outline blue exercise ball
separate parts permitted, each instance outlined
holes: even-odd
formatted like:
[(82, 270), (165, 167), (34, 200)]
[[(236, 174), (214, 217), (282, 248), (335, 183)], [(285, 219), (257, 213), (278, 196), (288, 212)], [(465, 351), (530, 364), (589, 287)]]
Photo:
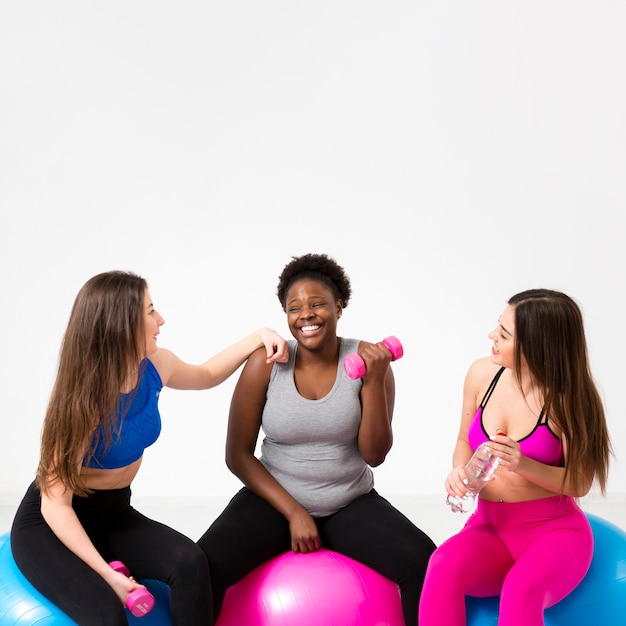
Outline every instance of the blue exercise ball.
[[(624, 626), (623, 612), (626, 600), (626, 532), (614, 524), (595, 515), (587, 514), (594, 537), (594, 550), (591, 565), (585, 577), (577, 587), (562, 601), (545, 611), (545, 626), (571, 626), (577, 624), (597, 624), (603, 626)], [(467, 626), (497, 626), (499, 609), (499, 597), (481, 598), (467, 597)]]
[[(38, 591), (23, 575), (14, 561), (10, 544), (10, 534), (0, 535), (0, 626), (77, 626), (76, 623)], [(129, 624), (135, 626), (172, 626), (169, 607), (169, 588), (165, 583), (155, 580), (140, 580), (155, 597), (155, 605), (151, 612), (140, 618), (133, 616), (128, 610), (127, 615)]]

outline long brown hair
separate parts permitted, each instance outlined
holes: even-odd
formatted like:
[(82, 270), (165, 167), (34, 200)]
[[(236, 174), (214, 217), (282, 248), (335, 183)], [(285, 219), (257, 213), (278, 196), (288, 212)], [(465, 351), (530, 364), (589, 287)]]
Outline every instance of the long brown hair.
[(545, 289), (534, 289), (521, 292), (510, 298), (508, 304), (514, 307), (515, 321), (515, 367), (520, 385), (522, 360), (526, 361), (531, 374), (543, 395), (546, 414), (561, 431), (567, 446), (567, 455), (564, 481), (569, 479), (575, 490), (580, 487), (582, 479), (597, 480), (602, 493), (605, 492), (612, 448), (608, 431), (603, 403), (590, 371), (582, 312), (574, 300), (562, 292)]
[(87, 281), (76, 296), (60, 351), (58, 371), (49, 402), (42, 430), (40, 459), (36, 479), (38, 487), (45, 493), (52, 481), (58, 480), (78, 496), (89, 494), (80, 478), (80, 466), (84, 458), (89, 458), (96, 446), (101, 425), (106, 445), (110, 445), (114, 434), (114, 418), (123, 386), (136, 375), (145, 347), (143, 306), (147, 284), (144, 278), (130, 272), (114, 271), (96, 275)]

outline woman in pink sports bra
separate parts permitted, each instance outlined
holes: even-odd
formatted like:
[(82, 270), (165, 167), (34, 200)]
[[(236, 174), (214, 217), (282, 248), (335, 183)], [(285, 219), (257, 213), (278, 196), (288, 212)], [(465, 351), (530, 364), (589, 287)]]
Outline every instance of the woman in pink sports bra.
[(464, 384), (461, 425), (453, 457), (453, 466), (444, 483), (448, 493), (462, 497), (466, 492), (464, 467), (475, 449), (487, 439), (501, 462), (493, 480), (479, 493), (477, 507), (461, 531), (443, 543), (430, 558), (419, 606), (419, 626), (464, 626), (466, 622), (465, 596), (500, 596), (499, 626), (543, 626), (545, 609), (562, 600), (582, 581), (592, 561), (593, 539), (589, 522), (575, 499), (587, 494), (595, 480), (605, 492), (612, 450), (602, 402), (590, 373), (582, 314), (576, 302), (561, 292), (538, 288), (513, 295), (489, 337), (493, 343), (490, 357), (480, 358), (469, 367)]

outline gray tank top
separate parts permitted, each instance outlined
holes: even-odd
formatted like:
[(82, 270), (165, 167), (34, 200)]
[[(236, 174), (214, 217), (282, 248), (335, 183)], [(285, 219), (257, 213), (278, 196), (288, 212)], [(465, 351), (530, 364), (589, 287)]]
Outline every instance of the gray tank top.
[(280, 484), (314, 517), (322, 517), (336, 512), (357, 497), (371, 490), (374, 485), (373, 473), (360, 454), (357, 444), (357, 437), (361, 419), (360, 391), (363, 381), (349, 379), (342, 366), (344, 356), (357, 350), (359, 340), (341, 338), (336, 381), (328, 395), (318, 400), (307, 400), (298, 393), (294, 381), (294, 368), (297, 346), (296, 340), (289, 341), (289, 363), (274, 363), (267, 392), (261, 427), (265, 435), (261, 445), (260, 461)]

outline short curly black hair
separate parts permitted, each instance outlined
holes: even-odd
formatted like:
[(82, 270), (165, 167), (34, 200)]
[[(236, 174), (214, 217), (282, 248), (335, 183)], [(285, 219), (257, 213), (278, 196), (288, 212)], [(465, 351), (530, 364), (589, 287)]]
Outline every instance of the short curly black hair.
[(330, 288), (336, 298), (342, 300), (343, 308), (347, 307), (351, 294), (351, 283), (343, 268), (332, 258), (325, 254), (318, 254), (308, 253), (298, 257), (294, 257), (284, 268), (279, 277), (276, 294), (284, 311), (286, 311), (286, 304), (285, 300), (287, 291), (296, 280), (308, 278), (320, 281)]

